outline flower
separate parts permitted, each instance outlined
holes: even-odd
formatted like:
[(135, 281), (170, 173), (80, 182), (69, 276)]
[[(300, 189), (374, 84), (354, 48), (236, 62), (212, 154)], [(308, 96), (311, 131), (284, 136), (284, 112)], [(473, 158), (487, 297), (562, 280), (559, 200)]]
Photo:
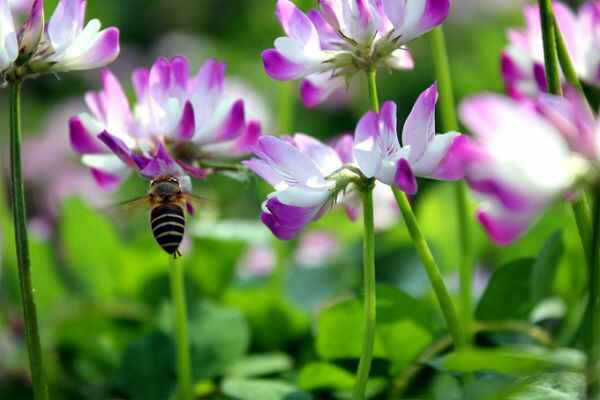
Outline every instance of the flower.
[(600, 160), (600, 119), (597, 119), (586, 101), (578, 91), (573, 87), (569, 85), (565, 87), (565, 97), (543, 94), (539, 96), (536, 102), (538, 109), (547, 119), (552, 124), (558, 129), (568, 143), (572, 150), (578, 153), (591, 162), (597, 165)]
[(438, 96), (437, 86), (434, 84), (422, 93), (417, 100), (403, 127), (401, 145), (397, 137), (396, 104), (391, 101), (384, 103), (380, 113), (370, 111), (362, 117), (356, 128), (354, 142), (354, 157), (362, 173), (368, 178), (374, 178), (387, 185), (394, 186), (412, 195), (417, 192), (416, 176), (435, 179), (448, 180), (462, 179), (464, 173), (458, 152), (465, 138), (457, 132), (435, 135), (435, 107)]
[(70, 135), (73, 148), (82, 155), (82, 162), (92, 169), (92, 173), (101, 186), (108, 188), (117, 186), (130, 168), (138, 169), (143, 176), (152, 179), (155, 174), (168, 174), (187, 175), (199, 179), (204, 178), (209, 171), (196, 164), (208, 161), (216, 157), (239, 157), (247, 153), (261, 134), (260, 124), (256, 121), (246, 122), (243, 99), (232, 98), (224, 89), (225, 75), (225, 65), (211, 59), (206, 61), (195, 76), (190, 77), (188, 63), (184, 57), (175, 57), (170, 60), (159, 58), (150, 69), (140, 68), (133, 71), (132, 80), (136, 95), (136, 104), (131, 108), (120, 84), (116, 77), (107, 69), (102, 72), (103, 91), (88, 93), (84, 97), (91, 113), (84, 113), (70, 119)]
[(300, 239), (294, 255), (294, 259), (298, 266), (308, 269), (322, 267), (339, 255), (341, 248), (341, 243), (335, 235), (326, 231), (314, 231), (303, 235)]
[[(509, 43), (501, 57), (502, 73), (508, 94), (514, 98), (519, 99), (547, 91), (545, 74), (543, 45), (539, 9), (538, 5), (527, 5), (523, 8), (527, 26), (523, 29), (510, 29), (508, 33)], [(594, 0), (583, 5), (576, 15), (565, 5), (557, 1), (554, 2), (554, 9), (557, 22), (565, 40), (566, 46), (575, 69), (580, 79), (592, 85), (600, 87), (600, 1)]]
[(309, 107), (318, 105), (334, 92), (345, 85), (346, 81), (359, 70), (365, 70), (379, 66), (385, 66), (397, 69), (412, 69), (413, 60), (405, 45), (443, 22), (449, 13), (450, 0), (424, 0), (416, 1), (394, 0), (319, 0), (319, 10), (311, 10), (305, 14), (289, 0), (277, 0), (276, 14), (287, 36), (275, 39), (275, 48), (264, 51), (262, 57), (267, 74), (275, 80), (290, 80), (303, 79), (301, 86), (301, 96), (305, 105)]
[(336, 179), (334, 174), (342, 169), (343, 165), (341, 158), (333, 148), (303, 134), (297, 134), (292, 137), (284, 139), (268, 136), (260, 138), (254, 151), (257, 157), (244, 162), (246, 166), (273, 186), (276, 191), (268, 196), (267, 200), (263, 203), (262, 221), (279, 239), (286, 240), (294, 238), (309, 222), (318, 219), (333, 204), (342, 200), (342, 193), (349, 182), (344, 179)]
[(507, 97), (493, 94), (482, 94), (466, 100), (460, 105), (460, 114), (463, 121), (476, 137), (475, 141), (465, 141), (459, 150), (465, 166), (467, 184), (482, 200), (476, 216), (495, 243), (505, 245), (519, 238), (552, 202), (562, 198), (573, 189), (578, 179), (587, 172), (588, 166), (581, 156), (571, 151), (559, 131), (541, 115), (536, 110), (530, 103), (520, 103)]
[(45, 25), (43, 0), (36, 0), (32, 3), (28, 17), (22, 26), (17, 26), (16, 15), (28, 2), (13, 2), (9, 5), (9, 0), (0, 0), (0, 78), (9, 80), (20, 79), (29, 75), (92, 69), (105, 66), (116, 59), (120, 51), (118, 29), (113, 27), (102, 30), (99, 19), (93, 19), (84, 25), (86, 0), (60, 0), (50, 20)]
[(266, 244), (257, 243), (251, 245), (239, 262), (237, 267), (238, 275), (243, 278), (257, 278), (270, 275), (276, 265), (276, 254), (273, 248)]

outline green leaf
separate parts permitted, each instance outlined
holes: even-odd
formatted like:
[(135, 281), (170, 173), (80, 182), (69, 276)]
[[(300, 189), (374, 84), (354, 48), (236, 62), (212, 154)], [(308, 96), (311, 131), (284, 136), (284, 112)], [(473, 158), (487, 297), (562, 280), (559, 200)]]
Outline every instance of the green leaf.
[(236, 399), (241, 400), (311, 400), (313, 396), (304, 392), (292, 385), (286, 382), (271, 380), (257, 380), (235, 379), (226, 379), (222, 385), (222, 389), (223, 393)]
[(89, 206), (79, 199), (73, 198), (66, 201), (63, 205), (61, 220), (62, 243), (65, 250), (65, 256), (71, 268), (70, 273), (75, 277), (86, 295), (99, 299), (106, 299), (114, 297), (116, 282), (123, 260), (121, 256), (121, 243), (111, 224), (105, 219), (91, 210)]
[(226, 375), (232, 377), (254, 377), (274, 374), (289, 371), (292, 367), (292, 359), (287, 354), (279, 353), (273, 353), (269, 354), (259, 354), (249, 356), (235, 363), (226, 371)]
[(493, 275), (485, 291), (480, 300), (476, 310), (476, 317), (481, 320), (523, 319), (527, 319), (529, 313), (533, 308), (534, 305), (531, 294), (532, 275), (534, 260), (530, 259), (521, 259), (509, 263), (498, 268)]
[(245, 357), (250, 343), (250, 332), (247, 324), (242, 314), (237, 310), (211, 304), (206, 301), (195, 306), (190, 315), (189, 327), (194, 375), (197, 379), (204, 379), (223, 374), (227, 369)]
[(570, 370), (582, 370), (585, 362), (585, 356), (579, 351), (572, 349), (560, 349), (552, 350), (536, 347), (516, 347), (514, 348), (479, 349), (467, 349), (453, 352), (436, 361), (435, 365), (440, 365), (442, 369), (461, 372), (467, 372), (488, 371), (517, 376), (523, 374), (528, 374), (556, 368), (562, 368)]
[(262, 284), (249, 288), (241, 288), (231, 289), (226, 293), (225, 301), (243, 313), (250, 324), (253, 335), (253, 344), (261, 350), (277, 350), (288, 343), (309, 333), (310, 325), (310, 320), (307, 313), (303, 313), (280, 294), (275, 285)]
[[(370, 399), (382, 393), (388, 386), (388, 379), (384, 378), (370, 378), (367, 382), (365, 393), (365, 399)], [(351, 389), (345, 389), (341, 390), (337, 390), (334, 395), (336, 399), (349, 400), (354, 399), (353, 392)]]
[[(408, 365), (433, 339), (432, 331), (438, 326), (437, 313), (430, 305), (413, 298), (400, 290), (384, 285), (377, 285), (377, 321), (374, 351), (374, 356), (392, 361), (391, 373), (396, 373)], [(361, 355), (363, 316), (362, 304), (356, 299), (348, 299), (324, 310), (319, 317), (318, 323), (316, 345), (318, 354), (326, 360), (349, 358), (357, 358)]]
[(333, 364), (321, 362), (314, 362), (303, 367), (298, 376), (298, 385), (301, 389), (309, 391), (324, 389), (350, 389), (354, 386), (355, 379), (354, 375), (346, 370)]
[(548, 239), (544, 245), (533, 266), (531, 281), (531, 291), (532, 301), (536, 303), (542, 300), (546, 297), (550, 295), (557, 269), (564, 251), (564, 245), (561, 232), (557, 231)]
[(194, 241), (192, 254), (185, 259), (187, 272), (199, 285), (203, 293), (213, 298), (220, 298), (229, 285), (235, 273), (238, 260), (245, 247), (244, 242), (238, 241), (226, 241), (214, 239), (204, 238)]
[(161, 400), (168, 399), (175, 387), (176, 377), (174, 368), (175, 362), (175, 350), (171, 338), (162, 333), (156, 332), (148, 335), (135, 342), (131, 343), (124, 355), (119, 375), (119, 381), (125, 390), (133, 400)]

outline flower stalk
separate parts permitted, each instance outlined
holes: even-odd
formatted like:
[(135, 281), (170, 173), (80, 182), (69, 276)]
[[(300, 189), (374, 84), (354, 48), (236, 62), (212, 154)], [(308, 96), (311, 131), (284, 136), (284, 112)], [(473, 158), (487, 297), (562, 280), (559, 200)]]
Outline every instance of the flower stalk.
[(178, 400), (193, 400), (191, 369), (190, 350), (188, 328), (188, 319), (185, 293), (183, 265), (173, 257), (170, 267), (171, 292), (174, 310), (174, 328), (177, 356), (177, 362)]
[(591, 248), (589, 254), (589, 284), (588, 314), (590, 317), (590, 331), (585, 335), (586, 341), (585, 345), (586, 351), (588, 357), (587, 361), (586, 388), (587, 399), (598, 399), (600, 395), (599, 367), (600, 365), (600, 263), (600, 186), (594, 188), (595, 197), (593, 219), (591, 242)]
[(26, 211), (21, 163), (21, 112), (20, 103), (21, 81), (15, 81), (10, 86), (10, 129), (11, 139), (10, 143), (11, 159), (11, 186), (12, 206), (21, 297), (24, 317), (26, 338), (29, 357), (34, 396), (36, 400), (49, 400), (48, 390), (43, 366), (41, 345), (38, 324), (36, 306), (31, 276), (31, 265), (28, 244), (28, 237), (26, 225)]
[[(414, 245), (422, 262), (439, 303), (450, 333), (457, 348), (462, 347), (466, 344), (466, 339), (462, 324), (457, 314), (438, 267), (419, 226), (409, 201), (405, 193), (393, 188), (393, 192), (410, 234)], [(368, 81), (371, 106), (374, 111), (379, 111), (379, 104), (375, 71), (370, 70), (368, 74)]]
[[(473, 271), (472, 248), (472, 240), (469, 225), (468, 198), (466, 184), (461, 180), (454, 183), (454, 189), (456, 212), (458, 223), (458, 239), (460, 247), (459, 270), (459, 279), (461, 306), (464, 325), (468, 333), (473, 318), (472, 311), (472, 279)], [(430, 33), (431, 48), (440, 96), (441, 122), (444, 131), (458, 131), (458, 122), (448, 57), (443, 28), (439, 26)]]
[(376, 321), (376, 284), (374, 255), (374, 224), (373, 201), (372, 186), (361, 192), (363, 207), (364, 230), (363, 249), (363, 277), (364, 299), (364, 310), (363, 345), (357, 375), (354, 392), (354, 400), (364, 400), (366, 388), (372, 361), (374, 344)]

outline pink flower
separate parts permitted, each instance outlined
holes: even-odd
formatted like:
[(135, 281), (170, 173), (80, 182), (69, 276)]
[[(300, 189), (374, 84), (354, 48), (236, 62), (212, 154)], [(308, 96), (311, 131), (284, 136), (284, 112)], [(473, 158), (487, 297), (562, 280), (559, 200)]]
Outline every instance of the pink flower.
[(475, 142), (464, 141), (458, 150), (465, 164), (466, 179), (470, 187), (482, 199), (477, 217), (494, 242), (504, 245), (518, 239), (552, 202), (563, 198), (574, 186), (577, 181), (588, 169), (588, 163), (570, 149), (560, 132), (528, 103), (522, 104), (502, 95), (484, 94), (469, 99), (463, 102), (460, 108), (461, 118), (475, 136)]
[(187, 59), (177, 56), (170, 60), (159, 58), (150, 69), (140, 68), (134, 71), (132, 79), (136, 95), (136, 104), (131, 108), (119, 82), (109, 70), (102, 71), (103, 91), (87, 93), (85, 97), (90, 113), (84, 113), (70, 119), (70, 134), (73, 148), (82, 155), (82, 162), (90, 167), (99, 185), (109, 188), (116, 186), (131, 168), (140, 170), (141, 174), (151, 179), (162, 174), (188, 175), (201, 180), (209, 172), (199, 167), (196, 162), (216, 157), (238, 157), (247, 153), (261, 134), (260, 124), (255, 121), (246, 122), (243, 100), (232, 98), (224, 89), (225, 65), (209, 59), (201, 68), (197, 75), (190, 77)]
[[(15, 25), (17, 20), (14, 14), (25, 6), (28, 2), (16, 2), (12, 11), (8, 0), (0, 0), (0, 77), (15, 74), (21, 79), (23, 74), (34, 74), (92, 69), (104, 66), (115, 60), (119, 53), (119, 30), (113, 27), (102, 30), (100, 20), (93, 19), (84, 25), (86, 0), (60, 0), (47, 25), (45, 26), (43, 0), (34, 0), (25, 23), (19, 27)], [(10, 71), (18, 57), (22, 60), (17, 71)]]
[(275, 48), (263, 51), (263, 60), (266, 71), (273, 79), (282, 80), (304, 79), (301, 85), (301, 97), (306, 106), (310, 107), (318, 105), (339, 88), (343, 88), (346, 80), (359, 69), (365, 69), (377, 65), (385, 65), (392, 68), (409, 69), (413, 67), (413, 60), (405, 45), (443, 22), (449, 13), (450, 0), (319, 0), (319, 9), (304, 13), (288, 0), (278, 0), (276, 14), (287, 36), (275, 39)]
[(306, 234), (301, 237), (294, 257), (297, 264), (302, 267), (309, 268), (314, 268), (321, 267), (338, 255), (341, 249), (341, 245), (338, 239), (333, 234), (323, 231), (314, 231)]
[(246, 166), (272, 185), (276, 191), (269, 196), (263, 205), (261, 220), (279, 239), (286, 240), (292, 239), (310, 222), (317, 219), (333, 204), (341, 200), (341, 193), (345, 187), (340, 188), (337, 180), (332, 178), (333, 174), (341, 169), (343, 165), (340, 157), (333, 148), (303, 134), (296, 134), (292, 138), (284, 139), (268, 136), (260, 138), (255, 150), (256, 158), (243, 162)]
[[(537, 5), (527, 5), (524, 9), (526, 24), (525, 29), (510, 29), (508, 33), (509, 43), (502, 56), (502, 73), (506, 86), (508, 94), (518, 99), (528, 96), (532, 96), (547, 90), (546, 85), (543, 48), (539, 9)], [(580, 79), (592, 85), (600, 87), (600, 1), (593, 0), (580, 7), (576, 16), (566, 5), (557, 1), (553, 3), (557, 21), (566, 43), (569, 54)]]
[(410, 194), (416, 193), (417, 189), (416, 177), (449, 180), (461, 179), (464, 173), (460, 160), (457, 156), (457, 152), (465, 138), (456, 132), (439, 135), (435, 135), (435, 107), (438, 95), (435, 83), (420, 95), (404, 125), (402, 133), (402, 145), (397, 136), (396, 104), (390, 101), (384, 103), (380, 113), (370, 112), (363, 116), (356, 128), (354, 142), (354, 157), (363, 174), (368, 178), (374, 178), (387, 185), (394, 186)]

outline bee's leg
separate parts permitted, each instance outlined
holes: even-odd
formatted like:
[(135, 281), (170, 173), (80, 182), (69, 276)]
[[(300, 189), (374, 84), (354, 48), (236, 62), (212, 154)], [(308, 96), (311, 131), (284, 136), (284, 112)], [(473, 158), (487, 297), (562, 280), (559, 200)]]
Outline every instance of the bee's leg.
[(178, 248), (173, 255), (176, 260), (177, 258), (182, 256), (181, 252), (179, 250)]

